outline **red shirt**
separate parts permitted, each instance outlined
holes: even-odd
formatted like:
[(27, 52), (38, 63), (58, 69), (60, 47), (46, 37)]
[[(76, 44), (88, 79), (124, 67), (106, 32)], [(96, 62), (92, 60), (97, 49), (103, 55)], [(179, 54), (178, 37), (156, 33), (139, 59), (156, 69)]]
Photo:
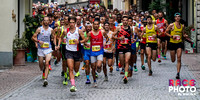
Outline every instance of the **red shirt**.
[[(146, 39), (143, 35), (142, 39), (143, 40), (139, 42), (145, 44), (146, 44)], [(141, 27), (141, 31), (143, 31), (144, 27)]]
[(156, 22), (156, 23), (161, 32), (162, 33), (160, 37), (165, 37), (167, 35), (164, 34), (166, 30), (166, 28), (165, 19), (163, 18), (161, 22), (158, 18)]

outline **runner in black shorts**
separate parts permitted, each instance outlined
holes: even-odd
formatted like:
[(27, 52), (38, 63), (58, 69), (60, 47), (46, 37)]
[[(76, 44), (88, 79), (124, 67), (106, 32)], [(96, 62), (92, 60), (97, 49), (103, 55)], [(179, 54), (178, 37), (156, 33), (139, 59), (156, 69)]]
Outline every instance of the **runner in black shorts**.
[[(67, 63), (66, 59), (67, 61), (65, 53), (66, 51), (66, 36), (62, 39), (62, 43), (61, 40), (59, 40), (58, 45), (61, 44), (61, 48), (60, 48), (62, 56), (62, 70), (64, 71), (60, 72), (64, 75), (65, 78), (63, 82), (63, 85), (67, 85), (69, 83), (67, 81), (69, 77), (67, 70)], [(65, 16), (64, 19), (64, 25), (59, 29), (61, 29), (59, 33), (61, 34), (59, 35), (60, 37), (65, 34), (69, 32), (68, 17), (69, 16)]]
[(146, 28), (143, 29), (141, 36), (145, 35), (143, 34), (146, 33), (145, 38), (146, 36), (146, 49), (148, 57), (148, 62), (149, 72), (149, 76), (151, 76), (153, 72), (152, 73), (151, 64), (151, 59), (154, 61), (156, 61), (156, 57), (157, 43), (157, 31), (159, 36), (161, 32), (160, 32), (159, 28), (155, 25), (153, 24), (151, 16), (148, 16), (147, 19), (147, 23)]
[(112, 74), (113, 69), (113, 65), (112, 67), (113, 61), (113, 51), (115, 47), (114, 43), (115, 43), (113, 38), (112, 37), (113, 32), (111, 30), (110, 32), (110, 27), (108, 26), (110, 26), (109, 22), (105, 22), (104, 25), (105, 32), (107, 35), (109, 39), (108, 43), (107, 41), (106, 43), (106, 38), (104, 38), (104, 48), (103, 63), (103, 69), (105, 77), (104, 81), (108, 81), (107, 70), (107, 59), (108, 61), (108, 66), (110, 67), (110, 71)]
[[(120, 64), (124, 67), (122, 68), (125, 68), (125, 75), (123, 80), (125, 84), (128, 82), (127, 75), (128, 77), (129, 62), (131, 54), (131, 36), (134, 37), (133, 32), (132, 26), (131, 28), (128, 24), (128, 15), (124, 15), (122, 19), (123, 19), (123, 25), (118, 27), (117, 28), (115, 32), (113, 34), (113, 38), (117, 40), (117, 48), (119, 51)], [(114, 36), (117, 35), (117, 37)]]

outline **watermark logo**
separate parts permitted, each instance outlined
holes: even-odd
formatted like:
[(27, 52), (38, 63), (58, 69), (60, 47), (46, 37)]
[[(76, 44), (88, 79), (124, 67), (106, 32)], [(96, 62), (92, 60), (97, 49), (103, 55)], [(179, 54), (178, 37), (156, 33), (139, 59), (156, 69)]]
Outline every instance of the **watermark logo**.
[(180, 96), (189, 96), (196, 95), (196, 89), (195, 84), (196, 86), (196, 81), (194, 79), (188, 80), (187, 79), (181, 80), (176, 80), (170, 79), (169, 82), (169, 92), (173, 92), (178, 94)]

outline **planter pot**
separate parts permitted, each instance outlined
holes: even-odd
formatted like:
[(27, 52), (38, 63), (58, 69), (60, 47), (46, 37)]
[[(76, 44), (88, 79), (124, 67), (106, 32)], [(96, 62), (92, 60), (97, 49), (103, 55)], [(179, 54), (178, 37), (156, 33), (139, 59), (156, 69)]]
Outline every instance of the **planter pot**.
[(25, 53), (26, 49), (20, 49), (16, 50), (17, 54), (14, 58), (13, 60), (14, 66), (24, 66), (25, 64)]

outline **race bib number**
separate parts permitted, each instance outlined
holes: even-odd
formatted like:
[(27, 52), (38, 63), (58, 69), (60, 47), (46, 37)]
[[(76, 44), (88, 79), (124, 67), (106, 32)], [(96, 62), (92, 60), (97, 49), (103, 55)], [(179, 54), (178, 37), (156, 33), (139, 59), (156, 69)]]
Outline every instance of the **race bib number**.
[(94, 45), (96, 46), (92, 46), (92, 51), (95, 52), (100, 51), (100, 45)]
[(162, 27), (160, 30), (163, 34), (164, 30)]
[(179, 35), (175, 35), (176, 38), (174, 39), (178, 41), (179, 39), (180, 41), (180, 36)]
[(106, 44), (104, 48), (108, 50), (111, 50), (112, 44)]
[[(69, 40), (69, 45), (75, 45), (74, 39), (70, 39), (72, 40)], [(76, 38), (75, 40), (77, 40)]]
[(155, 38), (153, 36), (149, 36), (148, 39), (150, 41), (155, 41)]
[(123, 39), (125, 40), (121, 40), (121, 44), (128, 44), (128, 38)]
[(49, 43), (45, 42), (41, 45), (41, 48), (49, 48)]

